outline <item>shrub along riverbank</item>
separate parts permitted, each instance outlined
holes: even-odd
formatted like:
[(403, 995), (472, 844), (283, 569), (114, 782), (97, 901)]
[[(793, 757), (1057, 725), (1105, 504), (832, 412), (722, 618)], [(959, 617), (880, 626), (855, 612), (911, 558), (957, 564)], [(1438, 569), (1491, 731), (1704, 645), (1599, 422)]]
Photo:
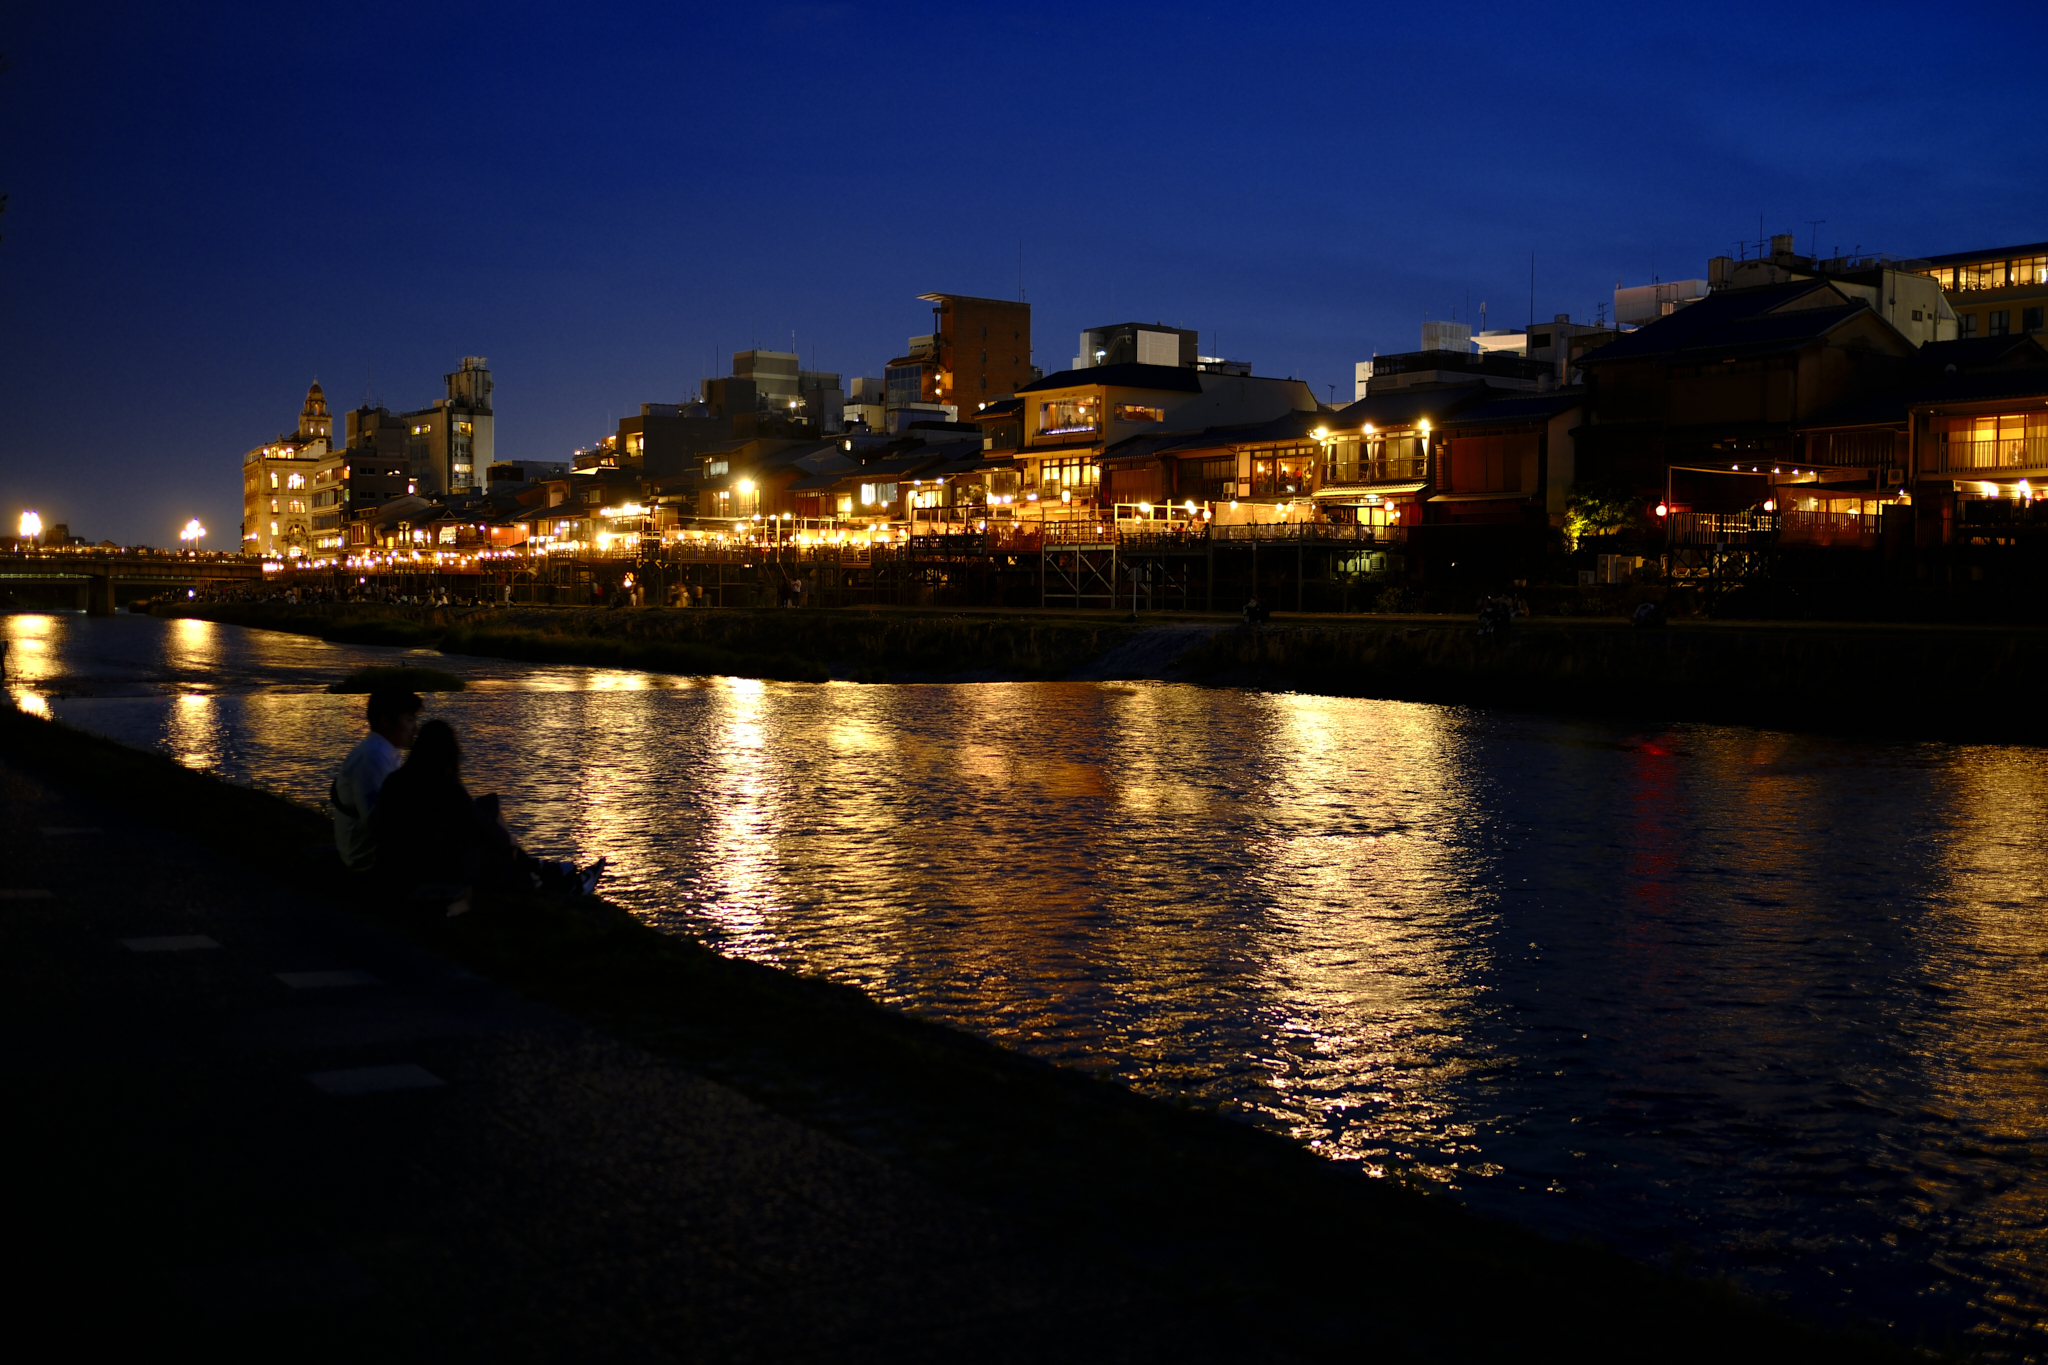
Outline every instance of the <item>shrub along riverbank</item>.
[(2048, 717), (1999, 703), (2048, 673), (2048, 631), (2041, 628), (1681, 621), (1661, 630), (1635, 630), (1620, 621), (1540, 618), (1514, 625), (1504, 638), (1480, 637), (1469, 617), (1296, 618), (1253, 629), (1211, 618), (1155, 616), (1141, 626), (1122, 619), (1033, 613), (971, 614), (901, 610), (611, 610), (587, 608), (407, 608), (367, 604), (195, 603), (158, 607), (157, 612), (311, 635), (338, 642), (435, 648), (448, 653), (688, 674), (717, 674), (799, 681), (906, 681), (1053, 678), (1079, 673), (1145, 628), (1207, 623), (1216, 630), (1185, 629), (1186, 652), (1149, 651), (1145, 667), (1162, 676), (1210, 685), (1538, 711), (1962, 741), (2048, 743)]
[(446, 653), (693, 675), (720, 675), (821, 682), (833, 677), (873, 682), (983, 676), (1014, 678), (1055, 677), (1099, 656), (1130, 633), (1130, 624), (1082, 618), (858, 610), (729, 610), (552, 608), (411, 608), (351, 603), (306, 605), (225, 602), (176, 604), (156, 608), (157, 613), (311, 635), (341, 643), (435, 648)]
[[(1204, 1312), (1226, 1314), (1263, 1355), (1421, 1360), (1654, 1358), (1669, 1361), (1875, 1361), (1926, 1358), (1874, 1335), (1825, 1331), (1716, 1285), (1634, 1263), (1590, 1245), (1557, 1243), (1469, 1214), (1448, 1197), (1362, 1176), (1240, 1122), (1155, 1101), (878, 1006), (852, 989), (724, 957), (689, 939), (660, 934), (600, 900), (573, 907), (535, 899), (489, 904), (457, 920), (411, 912), (345, 885), (311, 885), (428, 949), (703, 1073), (1039, 1233), (1050, 1245), (1079, 1247)], [(0, 713), (0, 757), (50, 782), (182, 833), (224, 859), (306, 889), (311, 865), (295, 851), (328, 835), (320, 813), (10, 709)]]
[(1471, 623), (1302, 622), (1220, 632), (1175, 660), (1177, 674), (1210, 685), (1673, 721), (1703, 721), (1784, 729), (1989, 742), (2048, 743), (2048, 717), (2002, 702), (2026, 695), (2029, 681), (2048, 675), (2048, 630), (1941, 627), (1684, 622), (1659, 630), (1637, 630), (1620, 623), (1540, 619), (1514, 625), (1504, 637), (1482, 637)]

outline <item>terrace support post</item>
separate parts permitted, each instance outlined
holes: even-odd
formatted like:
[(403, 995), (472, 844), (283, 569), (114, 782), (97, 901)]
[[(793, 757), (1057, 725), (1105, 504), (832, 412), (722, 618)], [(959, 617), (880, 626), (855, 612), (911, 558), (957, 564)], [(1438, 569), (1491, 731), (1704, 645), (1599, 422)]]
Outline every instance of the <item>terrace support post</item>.
[(1213, 612), (1214, 608), (1215, 567), (1214, 560), (1214, 543), (1205, 536), (1206, 581), (1205, 586), (1205, 611)]
[(1305, 552), (1301, 542), (1297, 539), (1297, 613), (1303, 611), (1303, 605), (1305, 598)]

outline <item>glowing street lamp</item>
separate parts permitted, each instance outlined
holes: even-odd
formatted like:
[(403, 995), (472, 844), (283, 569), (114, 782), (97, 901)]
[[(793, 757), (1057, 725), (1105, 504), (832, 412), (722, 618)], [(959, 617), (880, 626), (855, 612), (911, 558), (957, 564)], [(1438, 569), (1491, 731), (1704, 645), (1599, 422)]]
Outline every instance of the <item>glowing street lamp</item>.
[(189, 520), (180, 533), (180, 539), (196, 548), (198, 542), (206, 536), (207, 530), (196, 517)]
[(43, 527), (42, 520), (35, 510), (26, 510), (19, 515), (18, 534), (23, 539), (33, 539), (41, 535)]

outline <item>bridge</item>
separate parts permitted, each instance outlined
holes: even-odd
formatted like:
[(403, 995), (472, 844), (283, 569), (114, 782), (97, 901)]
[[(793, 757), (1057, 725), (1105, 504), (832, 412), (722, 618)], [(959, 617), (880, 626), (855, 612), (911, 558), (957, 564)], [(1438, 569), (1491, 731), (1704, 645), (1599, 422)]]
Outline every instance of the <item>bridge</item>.
[(264, 577), (260, 558), (230, 553), (97, 547), (36, 547), (0, 552), (0, 605), (57, 605), (70, 595), (69, 605), (95, 615), (111, 614), (120, 602), (167, 594), (254, 584)]

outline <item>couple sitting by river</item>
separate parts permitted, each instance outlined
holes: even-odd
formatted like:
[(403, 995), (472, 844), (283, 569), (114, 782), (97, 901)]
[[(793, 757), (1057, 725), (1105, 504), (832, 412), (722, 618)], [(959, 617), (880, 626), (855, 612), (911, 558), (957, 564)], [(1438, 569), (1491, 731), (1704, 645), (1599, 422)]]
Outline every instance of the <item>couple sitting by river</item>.
[(460, 780), (461, 751), (453, 727), (439, 719), (421, 722), (422, 698), (409, 690), (381, 689), (370, 692), (366, 709), (370, 733), (349, 752), (330, 790), (338, 853), (350, 870), (371, 874), (395, 889), (427, 900), (446, 896), (451, 916), (469, 908), (470, 889), (590, 894), (605, 868), (604, 858), (579, 871), (573, 864), (541, 861), (520, 850), (505, 825), (496, 794), (473, 799)]

